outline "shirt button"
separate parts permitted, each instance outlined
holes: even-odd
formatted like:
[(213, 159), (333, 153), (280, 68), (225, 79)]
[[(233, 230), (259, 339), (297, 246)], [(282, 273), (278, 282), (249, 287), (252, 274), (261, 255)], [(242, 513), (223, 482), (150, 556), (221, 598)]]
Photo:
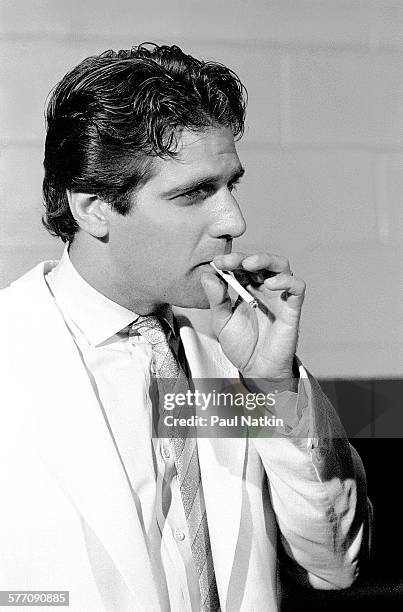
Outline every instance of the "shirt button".
[(161, 453), (164, 459), (167, 460), (171, 458), (171, 453), (170, 449), (166, 446), (162, 446), (161, 449)]
[(183, 541), (185, 538), (185, 533), (181, 530), (177, 528), (177, 529), (174, 530), (174, 536), (177, 541)]

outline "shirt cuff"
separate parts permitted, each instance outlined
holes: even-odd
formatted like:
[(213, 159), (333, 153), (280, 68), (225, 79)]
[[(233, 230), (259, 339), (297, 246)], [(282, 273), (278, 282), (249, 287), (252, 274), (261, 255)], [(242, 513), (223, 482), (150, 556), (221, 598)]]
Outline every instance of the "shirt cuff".
[[(309, 435), (311, 421), (309, 399), (310, 395), (309, 388), (310, 384), (306, 370), (298, 360), (293, 371), (298, 371), (299, 375), (298, 381), (294, 376), (293, 381), (288, 380), (244, 379), (240, 373), (240, 378), (242, 382), (248, 390), (254, 393), (274, 394), (275, 400), (275, 404), (264, 408), (264, 412), (270, 416), (274, 416), (282, 420), (283, 426), (276, 425), (276, 433), (279, 437), (300, 438), (307, 438)], [(292, 391), (288, 388), (296, 386), (296, 391)]]

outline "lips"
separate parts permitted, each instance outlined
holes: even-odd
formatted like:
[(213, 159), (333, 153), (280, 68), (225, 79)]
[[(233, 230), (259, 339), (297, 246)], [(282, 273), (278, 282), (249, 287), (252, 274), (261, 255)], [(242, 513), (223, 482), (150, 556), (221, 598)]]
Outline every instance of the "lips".
[(213, 254), (207, 259), (199, 264), (196, 264), (199, 266), (207, 264), (210, 264), (211, 260), (212, 262), (216, 256), (220, 256), (230, 254), (232, 251), (232, 240), (227, 240), (226, 242), (221, 244), (221, 249), (224, 245), (224, 250), (220, 252), (216, 252)]

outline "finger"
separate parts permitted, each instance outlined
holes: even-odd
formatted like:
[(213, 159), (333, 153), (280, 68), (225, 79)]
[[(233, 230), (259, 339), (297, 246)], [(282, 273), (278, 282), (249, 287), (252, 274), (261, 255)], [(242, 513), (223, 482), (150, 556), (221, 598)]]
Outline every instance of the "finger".
[(290, 272), (290, 267), (288, 259), (279, 255), (267, 253), (257, 253), (245, 257), (242, 262), (242, 265), (244, 269), (252, 272), (268, 270), (268, 271), (276, 273)]
[(205, 273), (201, 275), (201, 283), (209, 301), (210, 307), (214, 321), (215, 330), (219, 333), (232, 315), (232, 303), (228, 293), (227, 284), (220, 278), (212, 274)]
[(217, 267), (222, 270), (234, 270), (242, 267), (242, 261), (247, 257), (245, 253), (239, 252), (233, 252), (228, 254), (216, 256), (214, 259), (214, 262)]
[(303, 297), (305, 293), (306, 285), (303, 280), (293, 276), (289, 273), (281, 273), (277, 275), (266, 279), (262, 285), (268, 289), (280, 291), (281, 290), (286, 290), (290, 295)]
[(241, 252), (235, 252), (225, 255), (215, 256), (214, 261), (215, 265), (220, 269), (233, 271), (239, 273), (245, 270), (251, 273), (261, 274), (256, 280), (256, 282), (263, 282), (265, 278), (274, 274), (285, 272), (290, 272), (290, 266), (287, 258), (275, 254), (261, 253), (246, 255)]
[(241, 285), (246, 286), (249, 284), (252, 284), (252, 286), (259, 287), (266, 279), (276, 275), (277, 273), (266, 269), (255, 271), (248, 271), (241, 269), (242, 270), (234, 270), (233, 274)]
[(246, 255), (240, 252), (233, 252), (233, 253), (216, 257), (214, 260), (215, 265), (221, 269), (232, 271), (237, 279), (243, 286), (247, 286), (249, 283), (253, 286), (258, 287), (268, 278), (284, 271), (290, 272), (289, 262), (286, 258), (275, 254), (261, 253), (250, 255)]

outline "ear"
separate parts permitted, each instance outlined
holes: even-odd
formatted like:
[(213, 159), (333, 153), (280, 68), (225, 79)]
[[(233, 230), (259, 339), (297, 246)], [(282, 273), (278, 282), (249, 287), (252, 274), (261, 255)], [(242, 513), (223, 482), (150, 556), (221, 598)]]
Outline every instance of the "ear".
[(109, 205), (97, 196), (91, 194), (72, 192), (67, 189), (67, 195), (71, 212), (79, 227), (94, 237), (103, 238), (109, 233)]

